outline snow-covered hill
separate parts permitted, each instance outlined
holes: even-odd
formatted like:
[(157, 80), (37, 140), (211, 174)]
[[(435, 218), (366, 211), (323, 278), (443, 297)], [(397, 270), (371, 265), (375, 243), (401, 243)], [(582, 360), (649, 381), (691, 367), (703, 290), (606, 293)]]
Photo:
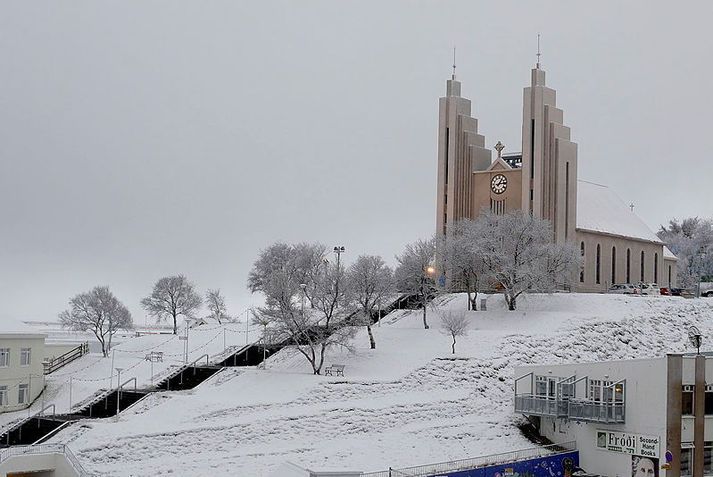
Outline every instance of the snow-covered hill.
[(602, 295), (557, 294), (523, 296), (517, 312), (507, 312), (500, 296), (490, 297), (487, 312), (469, 312), (470, 333), (457, 343), (457, 355), (450, 354), (450, 338), (439, 333), (440, 315), (449, 310), (465, 310), (465, 296), (447, 296), (437, 311), (429, 312), (430, 330), (423, 330), (420, 312), (393, 312), (374, 328), (378, 349), (370, 351), (365, 331), (356, 336), (356, 353), (332, 350), (326, 363), (346, 363), (345, 378), (314, 376), (303, 358), (293, 351), (283, 350), (268, 361), (267, 369), (227, 369), (194, 390), (154, 395), (114, 420), (83, 421), (59, 434), (53, 441), (69, 442), (85, 466), (104, 475), (267, 476), (285, 460), (315, 469), (347, 469), (368, 471), (476, 456), (530, 446), (515, 425), (518, 419), (511, 411), (513, 367), (520, 364), (648, 357), (686, 349), (686, 325), (695, 324), (709, 337), (713, 329), (713, 300), (670, 297), (634, 297)]

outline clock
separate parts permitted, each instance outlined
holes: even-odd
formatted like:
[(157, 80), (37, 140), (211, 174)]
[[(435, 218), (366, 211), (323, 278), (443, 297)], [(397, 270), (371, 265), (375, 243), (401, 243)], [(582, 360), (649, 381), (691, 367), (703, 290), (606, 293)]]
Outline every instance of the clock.
[(501, 194), (505, 192), (507, 188), (507, 178), (501, 174), (497, 174), (492, 178), (491, 183), (491, 190), (496, 194)]

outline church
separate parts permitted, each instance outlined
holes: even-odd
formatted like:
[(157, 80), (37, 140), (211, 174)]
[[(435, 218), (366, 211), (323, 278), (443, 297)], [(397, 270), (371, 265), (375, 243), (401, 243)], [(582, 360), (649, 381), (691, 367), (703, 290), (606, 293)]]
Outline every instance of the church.
[(474, 219), (485, 210), (499, 215), (518, 209), (550, 221), (555, 243), (572, 242), (580, 249), (583, 265), (577, 278), (575, 290), (583, 292), (605, 292), (614, 284), (637, 283), (655, 283), (662, 287), (676, 286), (676, 258), (650, 228), (609, 187), (578, 179), (577, 168), (577, 144), (571, 140), (570, 128), (565, 125), (563, 110), (557, 107), (555, 90), (545, 85), (545, 73), (539, 62), (531, 71), (531, 85), (523, 89), (522, 148), (518, 153), (502, 154), (503, 146), (499, 141), (495, 146), (496, 156), (485, 145), (485, 137), (478, 132), (478, 121), (472, 114), (470, 100), (461, 96), (461, 84), (453, 74), (446, 84), (446, 95), (439, 100), (437, 198), (437, 234), (445, 234), (449, 224), (462, 219)]

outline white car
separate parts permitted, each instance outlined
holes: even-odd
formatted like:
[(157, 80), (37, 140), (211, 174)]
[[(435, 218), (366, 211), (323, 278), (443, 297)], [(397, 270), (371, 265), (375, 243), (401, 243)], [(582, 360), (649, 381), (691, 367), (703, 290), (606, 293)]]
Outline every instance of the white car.
[(636, 285), (641, 289), (641, 293), (644, 295), (660, 295), (660, 286), (655, 283), (640, 283)]
[(615, 284), (609, 288), (608, 293), (621, 294), (641, 294), (641, 289), (633, 284)]

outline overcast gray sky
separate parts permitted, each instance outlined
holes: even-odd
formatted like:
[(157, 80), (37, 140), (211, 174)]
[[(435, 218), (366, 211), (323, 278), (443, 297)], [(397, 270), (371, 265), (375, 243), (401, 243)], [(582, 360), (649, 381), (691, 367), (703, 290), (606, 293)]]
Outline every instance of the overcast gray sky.
[(458, 74), (490, 147), (500, 139), (510, 152), (520, 150), (522, 90), (535, 60), (536, 34), (542, 32), (543, 64), (579, 150), (579, 177), (611, 186), (654, 230), (671, 217), (712, 216), (713, 90), (711, 80), (713, 2), (544, 2), (400, 2), (73, 1), (51, 2), (3, 0), (0, 11), (0, 318), (54, 319), (72, 295), (106, 283), (131, 309), (137, 322), (145, 321), (139, 302), (160, 276), (184, 272), (202, 289), (221, 287), (234, 313), (251, 303), (245, 284), (249, 268), (260, 249), (275, 241), (319, 241), (346, 246), (348, 259), (363, 253), (382, 254), (390, 263), (406, 242), (432, 234), (435, 224), (437, 98), (444, 94), (454, 44), (458, 52)]

